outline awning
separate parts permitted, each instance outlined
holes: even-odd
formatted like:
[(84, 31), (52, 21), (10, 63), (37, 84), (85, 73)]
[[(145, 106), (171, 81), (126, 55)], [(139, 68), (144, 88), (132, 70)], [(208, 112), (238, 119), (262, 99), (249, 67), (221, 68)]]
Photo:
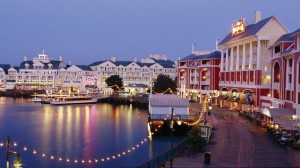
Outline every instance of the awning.
[(253, 104), (253, 100), (252, 102), (247, 101), (246, 98), (242, 98), (236, 102), (239, 102), (237, 103), (246, 104)]
[(240, 99), (232, 96), (228, 98), (227, 101), (236, 102)]
[(221, 95), (220, 94), (217, 98), (222, 100), (226, 100), (228, 97), (227, 96), (225, 97)]
[(290, 117), (294, 114), (293, 109), (289, 108), (266, 108), (261, 112), (265, 115), (271, 117)]

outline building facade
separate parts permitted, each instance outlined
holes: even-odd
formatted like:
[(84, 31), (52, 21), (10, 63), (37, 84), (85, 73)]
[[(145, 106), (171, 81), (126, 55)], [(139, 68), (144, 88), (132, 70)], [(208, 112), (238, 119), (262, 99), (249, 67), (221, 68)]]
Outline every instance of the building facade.
[(261, 20), (261, 13), (257, 10), (254, 14), (254, 23), (249, 25), (248, 26), (244, 18), (242, 18), (234, 23), (231, 32), (220, 42), (219, 47), (221, 50), (220, 75), (219, 89), (220, 93), (219, 99), (221, 107), (225, 107), (231, 110), (246, 110), (250, 108), (263, 106), (268, 107), (270, 106), (269, 99), (270, 99), (271, 77), (271, 52), (268, 48), (274, 44), (279, 37), (288, 32), (287, 28), (274, 16)]
[(274, 107), (281, 108), (290, 108), (294, 109), (297, 118), (300, 118), (300, 28), (294, 32), (282, 35), (271, 47), (272, 57), (272, 77), (271, 94), (271, 98), (269, 103)]
[(11, 66), (8, 64), (0, 64), (0, 91), (6, 90), (7, 86), (7, 82), (8, 70)]
[(50, 87), (55, 87), (55, 78), (57, 75), (59, 67), (60, 68), (65, 67), (65, 65), (62, 59), (62, 55), (59, 60), (52, 60), (54, 59), (47, 57), (49, 56), (44, 53), (38, 55), (38, 57), (34, 58), (32, 59), (34, 60), (27, 60), (27, 59), (26, 55), (23, 62), (20, 65), (18, 72), (15, 77), (12, 77), (16, 80), (15, 87), (16, 89), (25, 90), (45, 90)]
[(218, 76), (220, 71), (220, 66), (219, 68), (221, 53), (218, 51), (209, 52), (194, 52), (191, 54), (178, 61), (178, 85), (177, 85), (180, 96), (184, 98), (189, 98), (189, 100), (197, 101), (201, 102), (204, 100), (204, 96), (208, 96), (211, 98), (210, 103), (214, 104), (218, 103), (217, 99), (218, 95), (219, 84), (219, 80)]
[(155, 80), (159, 74), (166, 74), (170, 76), (174, 81), (177, 75), (177, 65), (173, 62), (167, 59), (167, 57), (162, 55), (151, 55), (150, 57), (143, 59), (139, 62), (135, 59), (132, 61), (117, 61), (115, 57), (111, 57), (111, 60), (108, 60), (95, 62), (89, 65), (94, 72), (97, 79), (97, 86), (101, 89), (106, 87), (105, 79), (113, 75), (119, 75), (123, 80), (124, 86), (129, 87), (133, 84), (141, 84), (145, 85), (150, 86), (151, 80)]

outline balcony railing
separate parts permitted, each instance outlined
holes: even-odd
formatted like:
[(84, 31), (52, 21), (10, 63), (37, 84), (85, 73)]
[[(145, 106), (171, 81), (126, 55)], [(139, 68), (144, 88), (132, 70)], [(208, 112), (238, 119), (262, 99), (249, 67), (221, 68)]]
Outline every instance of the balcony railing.
[(274, 82), (272, 86), (273, 89), (279, 89), (280, 87), (280, 83), (278, 82)]
[(201, 81), (201, 85), (210, 85), (210, 80), (205, 80), (207, 81)]

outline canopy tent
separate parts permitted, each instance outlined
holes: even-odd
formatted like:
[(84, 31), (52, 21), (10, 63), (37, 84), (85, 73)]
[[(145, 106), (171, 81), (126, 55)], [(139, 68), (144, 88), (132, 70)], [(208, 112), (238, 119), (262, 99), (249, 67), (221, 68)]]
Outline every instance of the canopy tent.
[(292, 120), (287, 118), (276, 118), (274, 119), (273, 120), (273, 121), (282, 127), (283, 127), (284, 130), (300, 130), (300, 122), (296, 120)]
[(267, 116), (270, 117), (292, 117), (293, 113), (294, 115), (293, 109), (289, 108), (267, 108), (263, 109), (262, 113)]

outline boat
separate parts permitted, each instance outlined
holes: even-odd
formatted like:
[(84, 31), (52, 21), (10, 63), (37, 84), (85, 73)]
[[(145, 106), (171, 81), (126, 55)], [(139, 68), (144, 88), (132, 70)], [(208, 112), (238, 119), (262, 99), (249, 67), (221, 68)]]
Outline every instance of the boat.
[(95, 99), (91, 96), (69, 96), (65, 97), (56, 97), (56, 98), (51, 100), (50, 103), (50, 104), (54, 105), (58, 105), (75, 104), (86, 104), (97, 103), (97, 99)]

